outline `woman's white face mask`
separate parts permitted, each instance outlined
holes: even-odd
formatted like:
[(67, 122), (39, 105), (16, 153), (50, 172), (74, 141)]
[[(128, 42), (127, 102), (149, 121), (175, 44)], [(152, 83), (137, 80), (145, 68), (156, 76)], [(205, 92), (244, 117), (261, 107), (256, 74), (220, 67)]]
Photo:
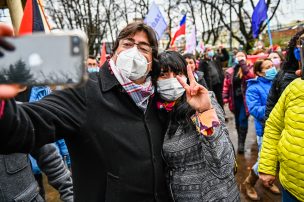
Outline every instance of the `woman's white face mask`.
[[(157, 90), (161, 98), (165, 100), (166, 101), (174, 101), (181, 97), (184, 94), (185, 90), (176, 78), (167, 78), (169, 79), (159, 80), (157, 82)], [(182, 78), (186, 83), (187, 79), (185, 76), (182, 76)]]
[(147, 76), (148, 72), (148, 65), (152, 62), (148, 62), (146, 58), (139, 52), (136, 46), (133, 46), (135, 47), (125, 50), (121, 51), (117, 56), (116, 65), (121, 71), (123, 75), (133, 81)]

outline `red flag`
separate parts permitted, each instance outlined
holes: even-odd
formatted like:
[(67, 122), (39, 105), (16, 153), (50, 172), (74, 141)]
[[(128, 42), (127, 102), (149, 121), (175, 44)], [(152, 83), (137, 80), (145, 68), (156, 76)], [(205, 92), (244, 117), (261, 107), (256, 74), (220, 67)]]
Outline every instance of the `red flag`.
[(32, 33), (33, 21), (33, 15), (32, 2), (31, 0), (27, 0), (24, 10), (23, 18), (22, 19), (19, 30), (19, 35), (27, 34), (28, 33)]
[(178, 30), (176, 32), (172, 40), (170, 45), (172, 46), (173, 45), (175, 41), (178, 36), (185, 35), (186, 33), (186, 16), (185, 14), (180, 22), (180, 26)]
[(99, 67), (101, 67), (104, 63), (106, 60), (106, 46), (104, 41), (103, 43), (100, 55)]
[[(27, 0), (26, 3), (24, 10), (23, 18), (22, 19), (19, 30), (19, 35), (29, 34), (36, 31), (46, 31), (49, 27), (47, 23), (46, 18), (39, 2), (39, 0)], [(44, 25), (46, 24), (47, 26)]]
[(266, 59), (268, 56), (268, 54), (264, 54), (260, 55), (247, 55), (247, 59), (246, 59), (249, 64), (252, 65), (259, 59)]

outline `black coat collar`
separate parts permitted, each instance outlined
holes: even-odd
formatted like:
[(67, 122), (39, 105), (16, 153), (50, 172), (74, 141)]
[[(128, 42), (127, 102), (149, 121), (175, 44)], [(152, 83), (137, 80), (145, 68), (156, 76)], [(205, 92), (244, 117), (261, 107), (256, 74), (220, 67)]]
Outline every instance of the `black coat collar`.
[(101, 88), (103, 92), (109, 91), (111, 89), (116, 86), (119, 86), (120, 84), (118, 80), (116, 78), (112, 71), (111, 72), (109, 61), (107, 61), (102, 65), (100, 73), (101, 85), (102, 83)]

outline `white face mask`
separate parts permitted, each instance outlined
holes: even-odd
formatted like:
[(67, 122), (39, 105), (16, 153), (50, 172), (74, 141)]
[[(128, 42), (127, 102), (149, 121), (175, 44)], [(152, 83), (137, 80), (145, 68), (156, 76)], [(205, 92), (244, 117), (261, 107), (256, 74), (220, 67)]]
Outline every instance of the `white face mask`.
[(121, 71), (123, 75), (133, 81), (141, 78), (147, 76), (148, 72), (147, 70), (148, 68), (148, 64), (152, 63), (150, 62), (148, 63), (146, 58), (138, 51), (137, 47), (133, 47), (133, 48), (128, 49), (121, 52), (117, 55), (116, 65)]
[[(184, 89), (176, 78), (168, 78), (170, 79), (158, 80), (157, 83), (157, 90), (161, 98), (165, 100), (166, 101), (174, 101), (181, 97), (185, 91), (185, 89)], [(182, 78), (186, 83), (187, 79), (185, 76), (184, 76)]]

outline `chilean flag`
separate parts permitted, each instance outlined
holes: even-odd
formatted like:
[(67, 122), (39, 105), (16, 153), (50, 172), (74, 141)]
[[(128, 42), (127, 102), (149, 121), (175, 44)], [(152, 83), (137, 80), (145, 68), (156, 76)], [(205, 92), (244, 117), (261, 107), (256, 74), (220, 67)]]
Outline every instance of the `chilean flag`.
[(172, 40), (170, 45), (172, 46), (173, 45), (175, 41), (178, 36), (185, 35), (186, 33), (186, 14), (185, 14), (180, 22), (180, 26), (178, 30), (176, 32)]
[(19, 35), (31, 34), (33, 32), (39, 31), (43, 32), (47, 32), (50, 30), (48, 24), (46, 20), (46, 17), (41, 7), (40, 2), (40, 0), (38, 4), (37, 0), (27, 0), (25, 5), (23, 17), (20, 26), (19, 31)]

